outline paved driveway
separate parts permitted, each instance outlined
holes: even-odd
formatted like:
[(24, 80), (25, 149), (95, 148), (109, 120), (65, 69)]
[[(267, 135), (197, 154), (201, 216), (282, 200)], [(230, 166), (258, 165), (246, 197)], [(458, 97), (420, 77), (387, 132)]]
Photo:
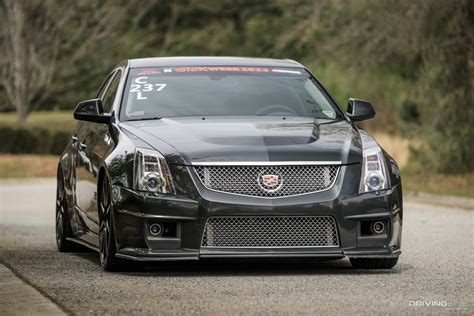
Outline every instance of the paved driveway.
[(97, 254), (88, 252), (65, 254), (57, 252), (54, 239), (54, 179), (26, 182), (0, 182), (0, 261), (68, 311), (75, 314), (115, 313), (172, 314), (190, 313), (233, 314), (288, 314), (301, 313), (305, 314), (326, 313), (336, 314), (411, 313), (473, 313), (473, 283), (474, 211), (406, 202), (405, 211), (402, 256), (396, 268), (390, 271), (367, 271), (351, 269), (348, 260), (318, 263), (314, 261), (295, 262), (291, 261), (162, 263), (139, 268), (134, 271), (115, 273), (104, 273), (99, 266)]

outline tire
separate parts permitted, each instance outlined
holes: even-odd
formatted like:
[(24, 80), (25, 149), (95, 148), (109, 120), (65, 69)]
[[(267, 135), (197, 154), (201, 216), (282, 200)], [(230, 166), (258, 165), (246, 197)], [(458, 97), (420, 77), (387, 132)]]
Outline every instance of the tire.
[(115, 257), (116, 251), (115, 237), (113, 221), (111, 191), (110, 180), (105, 175), (100, 184), (99, 211), (100, 216), (99, 237), (99, 255), (100, 263), (104, 271), (117, 271), (121, 269), (123, 265), (122, 261)]
[(398, 257), (394, 257), (396, 258), (350, 258), (350, 262), (351, 262), (353, 268), (360, 269), (390, 269), (394, 267), (397, 263), (398, 261)]
[(70, 225), (69, 218), (67, 199), (65, 191), (63, 174), (60, 168), (58, 168), (57, 177), (56, 204), (56, 241), (57, 247), (60, 252), (74, 252), (78, 251), (78, 245), (71, 241), (67, 240), (67, 237), (72, 237), (72, 233)]

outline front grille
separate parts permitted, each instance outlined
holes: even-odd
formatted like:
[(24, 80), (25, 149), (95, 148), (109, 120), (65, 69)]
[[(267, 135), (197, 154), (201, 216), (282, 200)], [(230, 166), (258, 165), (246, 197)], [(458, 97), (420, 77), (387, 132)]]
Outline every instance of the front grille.
[[(195, 166), (196, 172), (204, 186), (209, 189), (217, 191), (241, 195), (272, 198), (273, 197), (283, 197), (316, 192), (326, 190), (332, 187), (336, 179), (339, 169), (339, 165), (278, 165), (274, 166)], [(268, 181), (273, 180), (279, 182), (273, 187), (265, 186), (264, 177), (271, 177)]]
[(337, 230), (334, 218), (329, 216), (302, 217), (296, 216), (290, 217), (212, 217), (207, 220), (201, 246), (206, 247), (232, 248), (233, 247), (337, 247), (339, 244), (337, 234)]

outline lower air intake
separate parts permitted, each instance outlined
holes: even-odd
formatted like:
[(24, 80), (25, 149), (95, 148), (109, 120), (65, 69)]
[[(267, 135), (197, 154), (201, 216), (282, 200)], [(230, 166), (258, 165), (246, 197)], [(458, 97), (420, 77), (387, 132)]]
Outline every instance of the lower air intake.
[(337, 230), (334, 218), (329, 216), (318, 216), (308, 217), (291, 216), (287, 217), (212, 217), (207, 220), (202, 241), (202, 247), (217, 247), (222, 248), (245, 247), (335, 247), (339, 246), (337, 234)]

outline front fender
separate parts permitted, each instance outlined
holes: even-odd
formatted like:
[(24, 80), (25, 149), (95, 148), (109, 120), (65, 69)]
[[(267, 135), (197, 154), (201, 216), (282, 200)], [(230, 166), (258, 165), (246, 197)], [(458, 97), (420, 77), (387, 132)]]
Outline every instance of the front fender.
[(400, 169), (398, 165), (394, 159), (386, 152), (382, 149), (387, 168), (387, 172), (390, 178), (391, 187), (395, 187), (396, 186), (401, 185), (401, 174)]

